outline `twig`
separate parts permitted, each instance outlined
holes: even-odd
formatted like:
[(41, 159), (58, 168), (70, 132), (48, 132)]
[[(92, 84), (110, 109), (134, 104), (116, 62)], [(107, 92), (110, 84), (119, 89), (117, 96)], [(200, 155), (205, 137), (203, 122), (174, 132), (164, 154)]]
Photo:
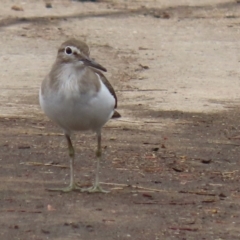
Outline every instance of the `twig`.
[(151, 192), (166, 192), (166, 190), (162, 190), (158, 189), (147, 188), (135, 185), (132, 185), (128, 184), (130, 185), (125, 184), (111, 183), (100, 182), (100, 184), (114, 186), (129, 187), (137, 189), (139, 189)]
[(133, 121), (129, 120), (118, 119), (117, 121), (126, 122), (130, 123), (143, 124), (143, 123), (138, 121), (137, 123), (137, 121)]
[(159, 124), (160, 123), (161, 124), (163, 122), (157, 121), (144, 121), (144, 123), (154, 123)]
[(166, 190), (161, 190), (157, 189), (147, 188), (139, 186), (134, 185), (130, 185), (130, 187), (134, 188), (139, 189), (150, 191), (157, 192), (166, 192)]
[(132, 202), (135, 204), (149, 204), (147, 205), (156, 204), (160, 203), (157, 201), (151, 201), (153, 202)]
[(118, 186), (127, 187), (130, 185), (125, 184), (111, 183), (100, 182), (100, 184), (114, 186)]
[(217, 143), (217, 144), (221, 145), (219, 144), (224, 145), (228, 145), (235, 146), (237, 146), (235, 147), (240, 146), (240, 144), (230, 143), (222, 143), (221, 142)]
[(127, 90), (129, 89), (121, 89), (123, 90), (118, 90), (115, 92), (136, 92), (151, 91), (151, 92), (158, 91), (167, 91), (167, 89), (133, 89)]
[(188, 191), (179, 191), (179, 193), (184, 193), (193, 194), (207, 196), (215, 196), (218, 194), (204, 192), (200, 192)]
[(233, 174), (239, 171), (237, 170), (235, 170), (231, 172), (223, 172), (222, 175), (228, 175)]
[(169, 227), (169, 229), (174, 230), (188, 231), (198, 231), (198, 228), (194, 228), (180, 227)]
[(62, 165), (60, 165), (49, 163), (33, 162), (21, 162), (20, 164), (28, 165), (37, 166), (51, 166), (63, 168), (68, 168), (68, 166)]

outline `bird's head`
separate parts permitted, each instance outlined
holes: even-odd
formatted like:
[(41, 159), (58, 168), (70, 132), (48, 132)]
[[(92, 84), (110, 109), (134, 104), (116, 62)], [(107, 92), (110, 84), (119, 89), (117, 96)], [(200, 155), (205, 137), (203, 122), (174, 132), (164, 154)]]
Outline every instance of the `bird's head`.
[(105, 72), (108, 70), (101, 65), (89, 57), (90, 53), (89, 48), (85, 43), (79, 40), (74, 39), (70, 39), (62, 44), (58, 50), (57, 61), (64, 64), (72, 64), (76, 67), (84, 67), (89, 66), (100, 70)]

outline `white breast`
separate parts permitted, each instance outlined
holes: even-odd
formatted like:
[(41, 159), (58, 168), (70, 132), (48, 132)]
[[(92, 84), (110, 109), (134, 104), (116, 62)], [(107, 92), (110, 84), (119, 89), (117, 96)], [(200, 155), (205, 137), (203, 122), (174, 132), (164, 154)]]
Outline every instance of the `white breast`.
[(114, 111), (115, 100), (105, 85), (103, 84), (99, 75), (98, 76), (100, 83), (100, 88), (98, 92), (94, 91), (90, 91), (80, 94), (78, 83), (78, 76), (71, 71), (67, 72), (66, 70), (65, 76), (62, 75), (61, 85), (58, 91), (49, 91), (43, 97), (40, 91), (40, 103), (43, 110), (48, 117), (59, 124), (66, 132), (88, 130), (98, 131), (111, 117)]
[(79, 90), (78, 83), (78, 79), (82, 77), (82, 74), (83, 76), (85, 72), (84, 68), (82, 71), (78, 71), (78, 73), (73, 67), (66, 65), (62, 68), (62, 70), (59, 74), (59, 81), (60, 83), (59, 94), (63, 95), (67, 98), (69, 98), (78, 97), (80, 93)]

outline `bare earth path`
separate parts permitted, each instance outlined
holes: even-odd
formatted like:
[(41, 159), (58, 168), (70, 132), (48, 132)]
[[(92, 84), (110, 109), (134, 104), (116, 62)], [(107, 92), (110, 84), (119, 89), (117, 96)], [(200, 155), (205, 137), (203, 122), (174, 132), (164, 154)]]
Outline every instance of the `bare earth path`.
[[(240, 5), (236, 1), (218, 0), (207, 0), (201, 1), (187, 0), (111, 1), (98, 3), (63, 1), (52, 1), (53, 8), (47, 9), (43, 1), (12, 1), (2, 0), (0, 6), (0, 86), (0, 239), (9, 240), (21, 239), (92, 240), (132, 239), (137, 240), (194, 239), (240, 239), (240, 183), (239, 162), (240, 140), (239, 121), (240, 117), (239, 102), (239, 91)], [(57, 47), (70, 36), (85, 40), (90, 45), (92, 57), (108, 69), (107, 76), (115, 87), (119, 100), (119, 111), (123, 116), (119, 121), (109, 121), (104, 130), (104, 159), (102, 164), (101, 179), (106, 188), (113, 189), (110, 194), (88, 194), (75, 192), (68, 194), (46, 192), (46, 187), (59, 186), (68, 182), (68, 160), (65, 142), (60, 129), (45, 118), (38, 105), (38, 90), (41, 82), (54, 60)], [(76, 175), (81, 185), (89, 185), (93, 179), (95, 166), (94, 155), (96, 143), (92, 133), (76, 134), (74, 141), (77, 151)], [(12, 5), (22, 7), (24, 11), (11, 10)]]

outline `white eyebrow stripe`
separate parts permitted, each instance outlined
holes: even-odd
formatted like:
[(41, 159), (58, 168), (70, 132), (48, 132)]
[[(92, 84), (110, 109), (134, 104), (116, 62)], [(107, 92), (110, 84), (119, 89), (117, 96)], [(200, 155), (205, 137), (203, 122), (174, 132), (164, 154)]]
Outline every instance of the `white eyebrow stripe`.
[(77, 48), (73, 46), (72, 48), (73, 52), (75, 52), (79, 54), (82, 52)]
[(79, 49), (74, 46), (66, 46), (65, 49), (69, 47), (70, 48), (72, 49), (72, 52), (76, 52), (76, 53), (80, 54), (81, 52)]

